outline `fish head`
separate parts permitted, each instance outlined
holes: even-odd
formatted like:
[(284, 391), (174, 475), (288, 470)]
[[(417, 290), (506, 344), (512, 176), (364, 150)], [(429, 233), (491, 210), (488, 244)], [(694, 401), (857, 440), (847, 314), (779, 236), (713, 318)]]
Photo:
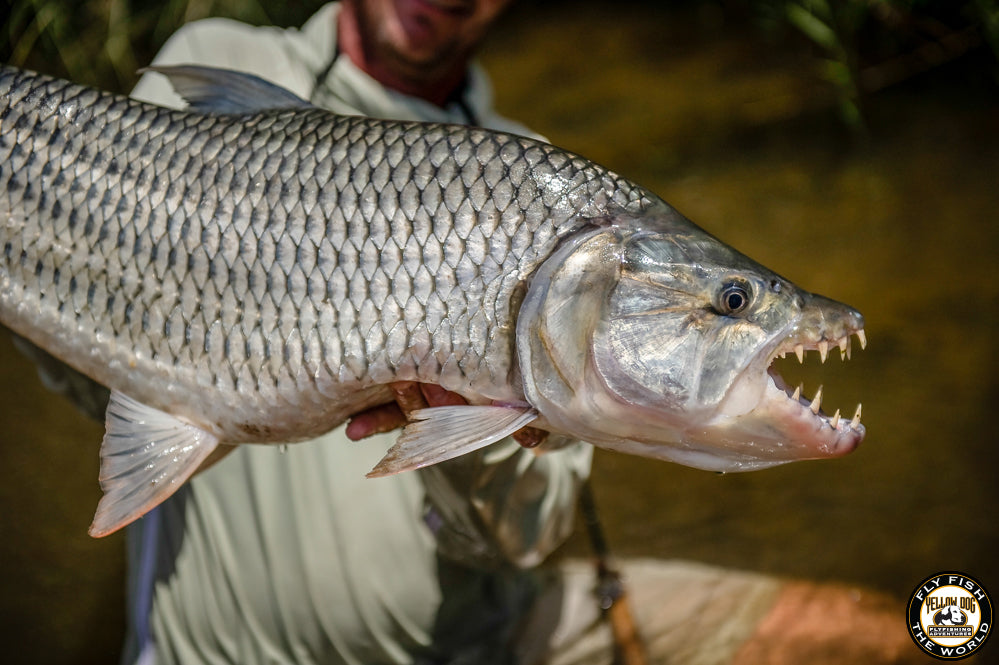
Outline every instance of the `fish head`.
[(864, 342), (862, 315), (848, 306), (805, 291), (708, 234), (669, 208), (652, 216), (624, 220), (578, 233), (559, 248), (532, 278), (518, 318), (518, 354), (527, 398), (538, 410), (548, 428), (608, 448), (716, 471), (745, 471), (797, 460), (840, 456), (854, 450), (866, 433), (857, 416), (850, 420), (822, 413), (818, 394), (812, 402), (789, 390), (772, 366), (776, 357), (816, 348), (824, 358), (831, 346), (846, 353), (855, 334)]

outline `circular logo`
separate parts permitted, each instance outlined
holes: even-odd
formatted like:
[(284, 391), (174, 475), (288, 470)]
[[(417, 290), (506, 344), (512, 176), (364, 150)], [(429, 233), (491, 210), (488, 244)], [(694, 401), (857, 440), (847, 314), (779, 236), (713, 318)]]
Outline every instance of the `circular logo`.
[(992, 624), (992, 606), (987, 592), (976, 579), (960, 572), (942, 572), (925, 579), (912, 593), (908, 607), (908, 628), (911, 637), (920, 648), (932, 656), (944, 660), (959, 660), (972, 655), (983, 645), (989, 636)]

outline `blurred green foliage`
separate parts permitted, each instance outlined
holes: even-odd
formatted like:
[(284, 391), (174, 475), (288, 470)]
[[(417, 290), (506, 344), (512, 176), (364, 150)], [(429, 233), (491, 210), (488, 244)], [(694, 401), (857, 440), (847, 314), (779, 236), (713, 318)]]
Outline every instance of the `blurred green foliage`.
[(79, 82), (117, 90), (127, 90), (135, 83), (137, 69), (148, 63), (166, 39), (184, 23), (211, 16), (223, 16), (254, 24), (296, 25), (305, 21), (322, 2), (269, 2), (255, 0), (12, 0), (0, 39), (0, 61), (63, 76)]
[(810, 41), (816, 52), (818, 69), (835, 90), (843, 119), (850, 125), (856, 127), (862, 124), (862, 101), (865, 96), (976, 51), (990, 48), (993, 68), (999, 55), (999, 0), (747, 0), (755, 9), (763, 26), (770, 30), (793, 28)]
[[(831, 87), (845, 123), (855, 127), (862, 126), (864, 96), (978, 50), (991, 53), (993, 66), (999, 56), (999, 0), (693, 0), (681, 4), (712, 5), (727, 17), (752, 17), (751, 24), (765, 32), (796, 35), (810, 45), (818, 75)], [(149, 61), (165, 40), (183, 23), (209, 16), (226, 16), (254, 24), (301, 25), (323, 0), (275, 3), (255, 0), (13, 0), (0, 37), (0, 60), (110, 89), (127, 90), (136, 81), (136, 70)]]

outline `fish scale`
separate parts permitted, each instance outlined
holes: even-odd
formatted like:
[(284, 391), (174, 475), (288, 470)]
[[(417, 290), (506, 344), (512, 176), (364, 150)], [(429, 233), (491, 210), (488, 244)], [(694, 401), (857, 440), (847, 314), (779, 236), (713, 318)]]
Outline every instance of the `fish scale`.
[[(611, 449), (723, 472), (847, 454), (864, 438), (859, 405), (852, 421), (822, 413), (820, 389), (811, 401), (790, 390), (771, 365), (777, 356), (838, 346), (848, 358), (851, 334), (865, 344), (862, 315), (843, 304), (806, 292), (704, 232), (654, 195), (596, 164), (542, 142), (474, 128), (331, 115), (261, 79), (234, 72), (185, 66), (153, 69), (167, 76), (194, 111), (169, 110), (10, 68), (0, 68), (0, 322), (110, 390), (101, 455), (102, 497), (90, 533), (103, 536), (136, 519), (170, 495), (222, 444), (286, 442), (322, 434), (357, 412), (392, 399), (388, 382), (415, 380), (442, 385), (472, 403), (417, 410), (371, 476), (386, 475), (444, 461), (491, 444), (530, 425), (548, 433), (547, 448), (575, 438)], [(47, 372), (67, 371), (34, 347), (27, 348)]]
[(311, 109), (277, 110), (230, 116), (178, 112), (5, 67), (0, 74), (3, 119), (0, 131), (0, 214), (6, 214), (0, 303), (4, 323), (108, 386), (238, 441), (265, 429), (277, 440), (321, 432), (358, 409), (358, 389), (402, 378), (432, 381), (479, 399), (524, 399), (508, 380), (512, 365), (513, 292), (565, 235), (611, 202), (636, 212), (651, 203), (642, 189), (582, 159), (533, 140), (463, 127), (392, 122), (337, 116)]

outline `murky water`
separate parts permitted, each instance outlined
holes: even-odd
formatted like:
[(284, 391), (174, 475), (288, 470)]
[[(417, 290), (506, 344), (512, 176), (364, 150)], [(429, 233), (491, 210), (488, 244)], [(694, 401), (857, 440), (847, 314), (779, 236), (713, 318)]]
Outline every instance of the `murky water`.
[[(925, 576), (943, 569), (960, 569), (999, 590), (998, 450), (993, 418), (998, 397), (996, 338), (999, 334), (999, 225), (999, 99), (994, 81), (956, 69), (913, 81), (872, 100), (868, 138), (847, 135), (815, 90), (805, 59), (724, 29), (713, 15), (683, 18), (610, 8), (513, 22), (485, 54), (502, 108), (562, 145), (608, 165), (657, 191), (698, 224), (805, 287), (851, 304), (866, 314), (869, 349), (843, 364), (835, 352), (824, 367), (815, 356), (799, 372), (808, 394), (824, 383), (825, 405), (850, 415), (861, 400), (869, 438), (858, 451), (843, 460), (802, 463), (750, 474), (722, 476), (620, 455), (598, 452), (593, 480), (610, 539), (618, 554), (685, 558), (788, 575), (860, 582), (903, 595)], [(101, 428), (45, 392), (4, 334), (0, 335), (0, 479), (0, 531), (0, 626), (6, 641), (38, 652), (23, 662), (110, 662), (116, 657), (123, 618), (122, 537), (93, 541), (85, 533), (99, 494), (96, 482)], [(585, 553), (586, 543), (576, 538), (566, 551)]]

